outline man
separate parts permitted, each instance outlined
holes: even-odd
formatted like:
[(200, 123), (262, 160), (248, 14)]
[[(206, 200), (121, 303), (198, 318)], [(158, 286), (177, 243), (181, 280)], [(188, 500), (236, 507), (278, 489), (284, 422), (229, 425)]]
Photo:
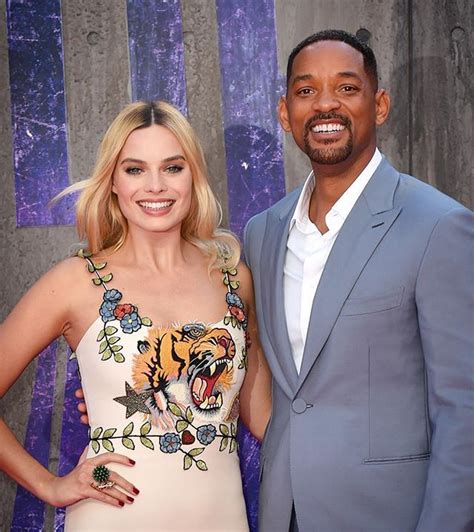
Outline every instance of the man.
[(473, 497), (472, 336), (473, 303), (472, 278), (474, 217), (470, 211), (431, 187), (394, 169), (376, 148), (376, 127), (385, 122), (391, 105), (386, 91), (378, 89), (376, 60), (370, 48), (348, 33), (330, 30), (313, 35), (298, 45), (289, 57), (286, 96), (280, 99), (279, 114), (283, 129), (292, 134), (299, 148), (309, 156), (313, 171), (306, 183), (268, 210), (248, 221), (245, 237), (245, 254), (254, 276), (260, 337), (273, 375), (273, 414), (262, 446), (260, 509), (260, 530), (272, 532), (293, 530), (325, 532), (362, 531), (471, 531), (474, 525), (471, 501)]

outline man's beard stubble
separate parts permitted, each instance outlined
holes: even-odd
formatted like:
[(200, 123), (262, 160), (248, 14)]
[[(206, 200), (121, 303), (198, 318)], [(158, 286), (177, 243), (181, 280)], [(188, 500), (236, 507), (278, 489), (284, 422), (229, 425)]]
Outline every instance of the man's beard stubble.
[[(314, 116), (306, 122), (305, 126), (304, 141), (304, 151), (311, 161), (320, 164), (336, 164), (344, 161), (351, 155), (353, 147), (353, 138), (351, 126), (351, 121), (345, 116), (334, 113), (321, 113)], [(331, 119), (337, 119), (341, 121), (349, 133), (349, 138), (344, 146), (337, 148), (331, 148), (333, 141), (329, 139), (326, 142), (328, 148), (311, 148), (310, 141), (311, 129), (317, 120), (328, 120)]]

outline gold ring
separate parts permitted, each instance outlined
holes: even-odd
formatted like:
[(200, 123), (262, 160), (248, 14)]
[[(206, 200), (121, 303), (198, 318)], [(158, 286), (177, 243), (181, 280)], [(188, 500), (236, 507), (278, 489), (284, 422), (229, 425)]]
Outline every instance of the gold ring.
[(100, 491), (106, 489), (112, 488), (115, 484), (115, 482), (113, 481), (109, 481), (102, 483), (97, 483), (94, 481), (93, 480), (90, 484), (93, 488), (98, 490)]

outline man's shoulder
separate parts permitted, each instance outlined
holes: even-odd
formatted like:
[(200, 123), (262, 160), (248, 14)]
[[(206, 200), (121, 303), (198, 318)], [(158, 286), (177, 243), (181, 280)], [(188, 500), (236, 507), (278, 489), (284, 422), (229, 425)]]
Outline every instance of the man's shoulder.
[(396, 194), (405, 208), (418, 212), (422, 216), (439, 217), (453, 210), (468, 210), (462, 204), (433, 186), (411, 175), (400, 173), (400, 183)]

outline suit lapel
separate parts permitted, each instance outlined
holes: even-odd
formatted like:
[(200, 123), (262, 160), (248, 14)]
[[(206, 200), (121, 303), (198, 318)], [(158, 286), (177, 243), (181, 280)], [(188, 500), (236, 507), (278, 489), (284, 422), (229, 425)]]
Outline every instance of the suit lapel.
[(398, 174), (384, 158), (344, 223), (330, 253), (314, 298), (305, 346), (302, 365), (298, 380), (297, 388), (300, 388), (323, 348), (339, 315), (342, 307), (367, 262), (386, 233), (402, 209), (393, 207), (393, 196), (398, 183)]
[(293, 390), (296, 384), (297, 376), (287, 329), (284, 305), (284, 295), (283, 274), (289, 226), (299, 194), (295, 191), (280, 210), (272, 210), (268, 212), (267, 222), (262, 249), (262, 263), (267, 266), (260, 271), (261, 278), (263, 306), (263, 316), (270, 341), (272, 345), (276, 365), (269, 359), (273, 375), (289, 396), (293, 396)]

